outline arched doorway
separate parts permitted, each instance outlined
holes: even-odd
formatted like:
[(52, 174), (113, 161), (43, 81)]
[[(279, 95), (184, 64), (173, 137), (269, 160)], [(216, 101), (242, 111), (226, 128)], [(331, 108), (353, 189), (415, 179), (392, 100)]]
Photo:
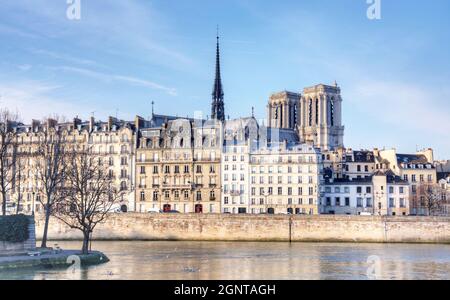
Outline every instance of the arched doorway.
[(121, 208), (121, 212), (126, 213), (127, 213), (128, 210), (127, 205), (122, 205)]
[(171, 205), (170, 204), (167, 204), (163, 205), (163, 212), (165, 212), (166, 213), (171, 211)]
[(198, 213), (203, 213), (203, 206), (201, 204), (197, 204), (196, 206), (195, 204), (195, 213), (200, 214)]
[(274, 208), (268, 208), (267, 213), (270, 214), (274, 214), (275, 213)]

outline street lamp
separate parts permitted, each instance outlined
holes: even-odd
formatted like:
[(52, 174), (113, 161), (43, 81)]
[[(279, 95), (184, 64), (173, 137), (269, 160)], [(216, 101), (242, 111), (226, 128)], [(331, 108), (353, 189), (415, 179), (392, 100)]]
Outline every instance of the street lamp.
[(33, 190), (32, 195), (32, 216), (36, 215), (35, 214), (35, 193)]

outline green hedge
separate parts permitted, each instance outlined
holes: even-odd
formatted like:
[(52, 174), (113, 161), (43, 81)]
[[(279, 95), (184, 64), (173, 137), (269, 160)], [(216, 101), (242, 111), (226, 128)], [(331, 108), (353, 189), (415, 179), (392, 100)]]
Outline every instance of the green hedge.
[(29, 217), (22, 215), (12, 215), (10, 216), (0, 216), (0, 241), (15, 243), (20, 243), (28, 240), (29, 236), (28, 228), (29, 224)]

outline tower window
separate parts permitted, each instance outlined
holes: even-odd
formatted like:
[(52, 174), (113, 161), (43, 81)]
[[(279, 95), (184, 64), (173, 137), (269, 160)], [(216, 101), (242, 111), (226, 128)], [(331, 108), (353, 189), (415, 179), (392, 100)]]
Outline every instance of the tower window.
[(334, 126), (334, 98), (331, 98), (330, 105), (330, 122), (331, 126)]
[(309, 126), (312, 126), (312, 99), (310, 99), (309, 102)]
[(319, 101), (320, 100), (316, 99), (315, 108), (315, 113), (316, 125), (320, 124), (319, 123)]

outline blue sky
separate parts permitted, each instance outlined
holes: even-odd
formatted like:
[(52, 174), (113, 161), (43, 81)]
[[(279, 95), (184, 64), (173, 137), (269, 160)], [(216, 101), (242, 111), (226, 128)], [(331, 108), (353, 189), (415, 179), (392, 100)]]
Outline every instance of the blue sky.
[(394, 147), (403, 152), (414, 152), (416, 148), (433, 147), (437, 158), (450, 158), (450, 22), (448, 15), (450, 4), (449, 0), (419, 1), (398, 0), (394, 1), (381, 0), (381, 20), (368, 20), (366, 0), (317, 0), (299, 1), (243, 0), (212, 1), (208, 0), (165, 0), (155, 1), (133, 0), (81, 0), (81, 20), (75, 21), (66, 18), (67, 0), (0, 0), (0, 106), (19, 110), (25, 122), (55, 113), (71, 118), (77, 115), (85, 119), (94, 112), (96, 118), (104, 119), (109, 115), (132, 120), (136, 114), (146, 117), (151, 114), (151, 100), (155, 101), (155, 112), (183, 116), (192, 115), (199, 110), (209, 113), (214, 70), (216, 24), (220, 25), (222, 56), (222, 74), (225, 91), (226, 112), (231, 118), (250, 115), (252, 105), (258, 118), (265, 118), (267, 99), (272, 92), (284, 90), (300, 91), (305, 87), (320, 83), (332, 84), (335, 79), (342, 89), (346, 146), (355, 148)]

